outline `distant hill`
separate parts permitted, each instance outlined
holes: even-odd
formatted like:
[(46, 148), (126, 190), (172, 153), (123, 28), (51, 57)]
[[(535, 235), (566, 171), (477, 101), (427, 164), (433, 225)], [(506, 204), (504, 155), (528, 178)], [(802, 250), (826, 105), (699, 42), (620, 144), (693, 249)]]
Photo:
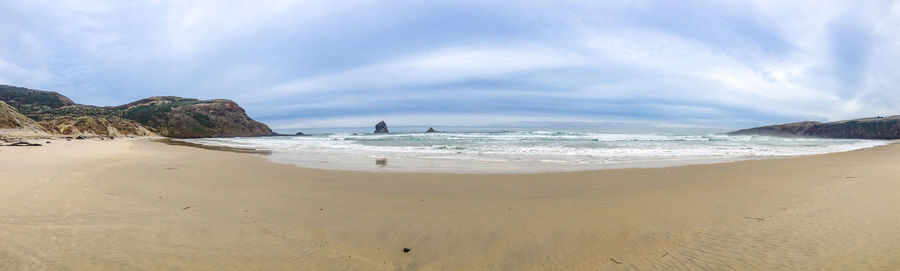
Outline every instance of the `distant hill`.
[(900, 139), (900, 116), (891, 116), (838, 121), (825, 123), (817, 122), (800, 122), (759, 127), (735, 131), (728, 133), (734, 135), (761, 135), (784, 136), (818, 137), (827, 138), (866, 139)]
[(202, 100), (170, 96), (148, 98), (120, 106), (104, 107), (76, 104), (68, 98), (56, 92), (36, 90), (12, 86), (0, 85), (0, 100), (15, 108), (23, 115), (37, 123), (45, 130), (54, 134), (112, 136), (144, 136), (157, 134), (163, 136), (184, 138), (203, 137), (257, 136), (273, 134), (269, 127), (250, 118), (240, 106), (233, 101), (221, 99), (213, 100)]
[(57, 108), (70, 105), (74, 105), (75, 103), (66, 97), (56, 92), (35, 90), (7, 85), (0, 85), (0, 100), (18, 109), (23, 112), (27, 111), (44, 109), (49, 108)]

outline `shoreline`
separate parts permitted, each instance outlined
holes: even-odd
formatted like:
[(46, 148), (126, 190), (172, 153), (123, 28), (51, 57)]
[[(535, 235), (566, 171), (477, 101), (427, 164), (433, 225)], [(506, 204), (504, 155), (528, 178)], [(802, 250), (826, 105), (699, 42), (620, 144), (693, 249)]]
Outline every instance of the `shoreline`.
[(385, 173), (310, 169), (268, 161), (264, 156), (166, 145), (145, 139), (57, 141), (41, 147), (0, 147), (0, 169), (6, 177), (0, 183), (0, 262), (0, 269), (190, 269), (194, 270), (305, 269), (393, 270), (397, 269), (578, 270), (613, 269), (892, 269), (900, 266), (900, 232), (900, 216), (892, 209), (899, 204), (900, 147), (897, 143), (856, 151), (797, 157), (645, 169), (618, 169), (556, 173), (508, 174)]
[(201, 149), (221, 151), (240, 153), (256, 154), (267, 155), (271, 155), (272, 151), (254, 149), (250, 148), (243, 148), (223, 146), (217, 146), (201, 144), (186, 141), (182, 139), (170, 138), (159, 138), (150, 140), (154, 142), (170, 145), (189, 147)]
[[(494, 161), (480, 161), (435, 157), (388, 157), (381, 155), (367, 155), (340, 153), (332, 154), (323, 154), (319, 152), (303, 152), (299, 153), (274, 150), (263, 150), (246, 147), (235, 147), (222, 145), (198, 143), (180, 139), (161, 139), (169, 144), (215, 150), (264, 154), (272, 162), (291, 165), (309, 169), (345, 171), (357, 172), (400, 173), (472, 174), (527, 174), (585, 172), (618, 169), (639, 169), (666, 168), (695, 165), (705, 165), (757, 160), (782, 159), (862, 150), (899, 143), (900, 140), (873, 140), (885, 143), (858, 149), (822, 153), (787, 155), (719, 157), (704, 157), (646, 160), (617, 161), (594, 164), (573, 164), (569, 162), (557, 164), (543, 160), (526, 162)], [(436, 168), (435, 164), (441, 164)]]

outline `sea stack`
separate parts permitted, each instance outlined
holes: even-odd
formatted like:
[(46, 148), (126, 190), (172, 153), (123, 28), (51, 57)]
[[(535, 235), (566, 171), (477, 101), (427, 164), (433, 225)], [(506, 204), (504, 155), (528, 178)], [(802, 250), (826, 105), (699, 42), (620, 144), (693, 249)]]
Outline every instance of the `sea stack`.
[(389, 133), (386, 123), (383, 121), (382, 121), (375, 125), (375, 129), (374, 133), (378, 134), (379, 133)]
[(434, 127), (430, 127), (426, 132), (427, 133), (436, 133), (437, 131), (432, 128)]

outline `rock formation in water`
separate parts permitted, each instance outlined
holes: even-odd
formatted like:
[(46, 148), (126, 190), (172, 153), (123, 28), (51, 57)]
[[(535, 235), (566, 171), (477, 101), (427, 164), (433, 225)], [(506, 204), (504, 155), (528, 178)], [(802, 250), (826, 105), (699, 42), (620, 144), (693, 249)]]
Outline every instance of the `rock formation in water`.
[(389, 133), (386, 123), (383, 121), (382, 121), (375, 125), (375, 129), (374, 133), (378, 134), (379, 133)]
[(426, 132), (427, 133), (436, 133), (437, 131), (432, 128), (434, 127), (430, 127)]
[(19, 110), (22, 114), (35, 121), (45, 130), (55, 134), (111, 136), (143, 136), (156, 134), (169, 137), (216, 137), (239, 136), (256, 136), (273, 135), (272, 131), (264, 124), (255, 121), (247, 116), (243, 108), (229, 100), (201, 100), (169, 96), (148, 98), (124, 105), (111, 107), (103, 107), (75, 104), (69, 99), (55, 92), (43, 91), (10, 86), (0, 85), (0, 101), (4, 101)]
[(825, 123), (817, 122), (800, 122), (777, 125), (766, 126), (740, 130), (727, 133), (734, 135), (759, 135), (813, 137), (832, 138), (859, 139), (900, 139), (900, 116), (891, 116), (889, 117), (878, 117), (839, 121)]
[(305, 136), (305, 134), (301, 132), (298, 132), (294, 135), (297, 136)]

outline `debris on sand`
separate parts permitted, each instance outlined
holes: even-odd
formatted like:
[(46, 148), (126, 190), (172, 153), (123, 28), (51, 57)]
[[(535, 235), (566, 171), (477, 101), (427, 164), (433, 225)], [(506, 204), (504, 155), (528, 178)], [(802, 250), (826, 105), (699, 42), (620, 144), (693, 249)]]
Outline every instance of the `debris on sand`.
[(7, 146), (42, 146), (41, 144), (25, 142), (26, 141), (21, 141), (13, 143), (6, 145)]
[(410, 248), (403, 248), (403, 253), (408, 253), (412, 250)]

